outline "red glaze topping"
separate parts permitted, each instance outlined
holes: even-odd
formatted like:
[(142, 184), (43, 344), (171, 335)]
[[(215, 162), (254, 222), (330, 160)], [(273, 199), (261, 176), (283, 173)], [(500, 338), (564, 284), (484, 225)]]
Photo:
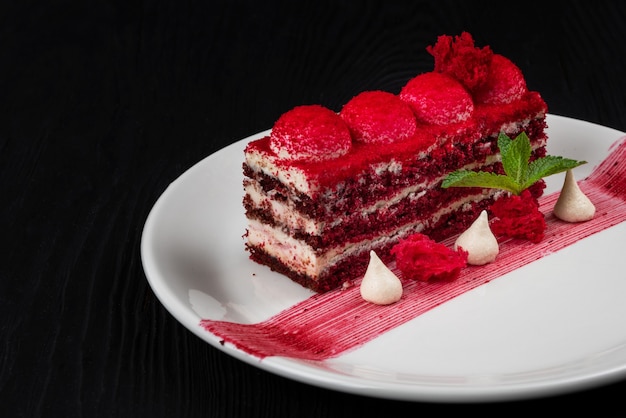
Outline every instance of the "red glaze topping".
[(270, 137), (270, 148), (281, 160), (302, 161), (310, 162), (321, 161), (337, 158), (348, 153), (353, 145), (349, 129), (339, 115), (329, 109), (319, 105), (304, 105), (298, 106), (283, 114), (274, 125)]
[(528, 90), (522, 71), (512, 62), (507, 58), (501, 55), (494, 54), (489, 69), (489, 74), (484, 84), (476, 90), (474, 97), (477, 103), (484, 104), (506, 104), (521, 99)]
[(402, 240), (392, 248), (391, 253), (396, 257), (396, 265), (405, 279), (410, 279), (422, 281), (435, 280), (455, 280), (460, 274), (461, 269), (465, 267), (467, 262), (468, 253), (461, 249), (455, 251), (440, 243), (435, 242), (425, 235), (419, 233), (410, 236), (406, 239)]
[(458, 80), (471, 92), (472, 92), (483, 84), (489, 75), (489, 67), (493, 53), (489, 47), (478, 48), (474, 46), (474, 41), (471, 35), (464, 31), (460, 36), (453, 37), (446, 35), (439, 36), (437, 42), (434, 46), (427, 47), (427, 51), (434, 57), (434, 71), (447, 74)]
[(417, 125), (415, 117), (410, 107), (397, 96), (391, 93), (382, 91), (369, 91), (360, 93), (349, 101), (343, 108), (340, 113), (341, 118), (346, 122), (355, 141), (372, 144), (388, 144), (411, 137), (415, 133)]
[(402, 89), (400, 93), (400, 98), (411, 106), (418, 120), (427, 124), (444, 125), (461, 122), (469, 119), (473, 112), (474, 106), (471, 96), (460, 82), (445, 74), (434, 72), (427, 72), (419, 75), (410, 80)]

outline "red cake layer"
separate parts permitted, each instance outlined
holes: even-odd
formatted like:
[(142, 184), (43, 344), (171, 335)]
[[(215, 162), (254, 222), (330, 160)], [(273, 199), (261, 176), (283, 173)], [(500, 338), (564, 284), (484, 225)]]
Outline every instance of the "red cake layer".
[[(462, 231), (473, 222), (481, 211), (489, 208), (502, 192), (489, 189), (465, 188), (441, 188), (441, 182), (448, 173), (464, 168), (502, 173), (497, 146), (497, 136), (501, 131), (513, 138), (523, 131), (530, 138), (534, 157), (545, 156), (545, 124), (546, 104), (537, 92), (528, 91), (521, 73), (508, 59), (492, 53), (488, 48), (476, 49), (468, 34), (455, 38), (442, 36), (435, 47), (429, 49), (435, 58), (435, 71), (419, 75), (409, 81), (399, 95), (378, 91), (361, 93), (347, 103), (338, 114), (318, 105), (298, 106), (280, 117), (269, 136), (247, 144), (243, 166), (245, 194), (243, 202), (248, 220), (246, 247), (252, 259), (282, 273), (305, 286), (322, 293), (364, 274), (371, 249), (384, 261), (392, 260), (391, 248), (401, 239), (418, 232), (440, 240)], [(537, 198), (543, 192), (543, 182), (532, 189)], [(476, 72), (468, 71), (467, 62), (477, 66)]]

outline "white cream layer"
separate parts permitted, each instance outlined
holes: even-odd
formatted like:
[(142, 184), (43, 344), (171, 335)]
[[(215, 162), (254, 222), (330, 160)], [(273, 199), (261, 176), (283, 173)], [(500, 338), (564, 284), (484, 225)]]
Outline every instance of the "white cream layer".
[[(285, 200), (275, 200), (272, 191), (265, 193), (256, 180), (249, 179), (244, 182), (244, 191), (249, 196), (255, 207), (269, 210), (275, 221), (292, 230), (300, 230), (312, 235), (321, 235), (326, 228), (339, 226), (346, 221), (346, 217), (339, 217), (332, 224), (316, 221), (297, 211), (293, 201), (296, 197), (291, 195)], [(379, 200), (366, 207), (362, 208), (350, 218), (359, 216), (366, 218), (373, 213), (392, 208), (402, 200), (407, 198), (415, 202), (427, 193), (429, 189), (433, 187), (443, 179), (443, 175), (427, 183), (417, 184), (401, 189), (395, 194), (384, 200)], [(488, 157), (485, 164), (490, 165), (500, 160), (498, 155)], [(471, 169), (476, 168), (478, 164), (474, 163), (466, 165), (462, 169)]]
[(489, 191), (488, 194), (479, 194), (468, 196), (452, 205), (439, 211), (429, 218), (420, 223), (413, 223), (405, 225), (392, 231), (385, 231), (379, 236), (373, 239), (368, 239), (353, 243), (347, 243), (327, 249), (324, 253), (318, 253), (310, 246), (302, 241), (298, 240), (287, 234), (280, 228), (273, 227), (255, 220), (249, 220), (247, 237), (249, 245), (259, 247), (267, 253), (273, 256), (292, 269), (298, 271), (315, 279), (327, 269), (347, 258), (367, 250), (376, 249), (398, 241), (414, 233), (420, 232), (438, 221), (442, 216), (459, 209), (466, 210), (463, 206), (468, 205), (475, 201), (497, 195), (499, 191)]
[[(292, 230), (300, 230), (313, 235), (321, 235), (327, 227), (331, 227), (338, 226), (346, 220), (345, 218), (339, 218), (334, 222), (328, 225), (326, 223), (313, 220), (295, 210), (295, 206), (292, 200), (281, 201), (273, 199), (271, 194), (264, 194), (258, 182), (254, 181), (247, 181), (244, 187), (245, 192), (251, 199), (255, 207), (269, 209), (273, 218), (278, 222)], [(387, 200), (380, 200), (367, 207), (363, 208), (352, 217), (361, 215), (364, 219), (370, 214), (382, 209), (389, 208), (396, 204), (404, 198), (408, 198), (415, 201), (426, 193), (422, 184), (401, 189), (396, 195)]]
[[(319, 186), (314, 179), (309, 179), (304, 171), (297, 167), (285, 167), (276, 163), (277, 157), (274, 155), (253, 150), (246, 153), (245, 157), (246, 163), (253, 170), (275, 178), (292, 189), (303, 194), (310, 195), (319, 190)], [(397, 174), (402, 170), (402, 164), (392, 159), (387, 163), (382, 163), (378, 164), (373, 168), (376, 174), (380, 175), (387, 171)], [(420, 159), (425, 157), (436, 145), (419, 154)], [(340, 189), (343, 185), (339, 184), (336, 188)]]

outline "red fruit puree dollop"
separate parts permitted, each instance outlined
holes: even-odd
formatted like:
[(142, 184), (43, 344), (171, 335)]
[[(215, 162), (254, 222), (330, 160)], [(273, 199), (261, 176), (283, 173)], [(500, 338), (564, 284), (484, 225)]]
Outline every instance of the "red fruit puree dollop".
[(455, 280), (459, 275), (462, 268), (466, 266), (467, 262), (468, 253), (462, 249), (455, 251), (443, 244), (435, 242), (425, 235), (417, 233), (412, 235), (407, 238), (402, 240), (392, 248), (391, 253), (395, 256), (396, 262), (396, 266), (405, 279), (411, 279), (420, 281), (437, 280)]
[(540, 211), (537, 199), (533, 197), (529, 190), (525, 190), (519, 195), (512, 195), (499, 199), (492, 205), (490, 209), (493, 215), (491, 226), (492, 232), (497, 236), (503, 236), (513, 238), (527, 239), (534, 243), (540, 242), (544, 237), (546, 226), (544, 215)]

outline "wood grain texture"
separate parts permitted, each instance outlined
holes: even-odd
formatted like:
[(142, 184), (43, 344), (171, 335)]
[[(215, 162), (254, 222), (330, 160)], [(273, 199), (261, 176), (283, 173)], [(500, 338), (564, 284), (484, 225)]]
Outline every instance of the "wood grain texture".
[(345, 394), (285, 379), (235, 360), (203, 342), (174, 320), (153, 295), (142, 269), (139, 248), (143, 225), (152, 205), (169, 184), (193, 164), (230, 143), (270, 127), (280, 114), (298, 104), (319, 103), (337, 110), (359, 91), (374, 89), (396, 92), (414, 75), (432, 69), (432, 57), (424, 50), (440, 35), (471, 31), (479, 45), (489, 44), (497, 52), (507, 55), (523, 69), (530, 87), (541, 92), (552, 113), (597, 122), (626, 132), (626, 3), (617, 1), (526, 3), (446, 1), (221, 1), (201, 2), (98, 1), (89, 2), (69, 1), (17, 1), (0, 3), (0, 219), (3, 232), (0, 241), (0, 414), (9, 417), (340, 417), (370, 414), (402, 415), (438, 411), (508, 412), (514, 407), (530, 410), (592, 406), (622, 412), (625, 382), (570, 395), (523, 402), (486, 405), (442, 405), (392, 401)]

